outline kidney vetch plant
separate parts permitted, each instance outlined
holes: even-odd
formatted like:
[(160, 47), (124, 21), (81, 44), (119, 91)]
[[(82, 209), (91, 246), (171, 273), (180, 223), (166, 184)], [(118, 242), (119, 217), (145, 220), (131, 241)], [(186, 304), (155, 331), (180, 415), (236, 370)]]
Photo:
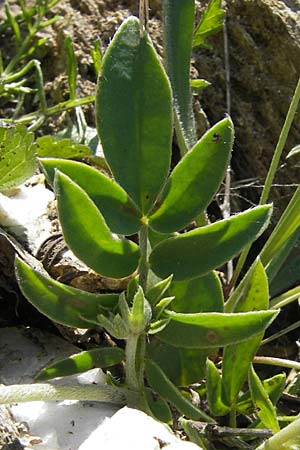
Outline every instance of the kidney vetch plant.
[[(235, 430), (237, 415), (244, 414), (252, 428), (271, 429), (280, 438), (280, 427), (275, 406), (285, 386), (285, 376), (281, 374), (262, 382), (254, 370), (252, 363), (266, 329), (278, 314), (278, 300), (270, 305), (268, 281), (276, 274), (283, 260), (282, 248), (299, 227), (299, 188), (271, 236), (243, 279), (225, 302), (216, 269), (236, 256), (262, 234), (269, 222), (273, 206), (264, 204), (212, 224), (203, 222), (203, 213), (220, 187), (230, 160), (234, 137), (233, 124), (228, 116), (208, 130), (200, 140), (194, 142), (189, 79), (189, 72), (181, 73), (189, 64), (193, 35), (194, 1), (181, 2), (165, 0), (164, 5), (168, 77), (153, 46), (142, 18), (129, 17), (120, 27), (106, 52), (99, 77), (96, 98), (97, 129), (112, 176), (108, 177), (94, 168), (81, 163), (63, 159), (47, 158), (40, 160), (43, 168), (56, 193), (59, 218), (66, 242), (75, 255), (89, 267), (105, 277), (118, 278), (131, 277), (127, 290), (121, 293), (92, 294), (60, 283), (16, 257), (16, 273), (22, 292), (40, 311), (58, 323), (79, 328), (101, 327), (117, 340), (118, 346), (85, 351), (44, 369), (38, 377), (38, 381), (85, 371), (93, 367), (109, 367), (124, 361), (124, 379), (118, 381), (110, 374), (108, 386), (84, 386), (72, 387), (39, 383), (33, 385), (1, 387), (0, 402), (69, 398), (105, 401), (137, 407), (168, 423), (172, 422), (171, 404), (185, 418), (180, 421), (188, 434), (203, 448), (208, 448), (207, 436), (194, 433), (198, 421), (216, 425), (219, 417), (228, 416), (228, 424)], [(189, 34), (186, 44), (177, 51), (170, 44), (171, 29), (180, 25), (179, 17), (188, 19), (185, 29)], [(183, 157), (170, 173), (174, 115)], [(205, 379), (199, 391), (207, 401), (195, 405), (183, 388)], [(294, 438), (297, 421), (283, 430), (288, 438)], [(247, 439), (237, 435), (230, 441), (231, 449), (238, 442), (244, 444)], [(248, 429), (248, 439), (259, 436), (258, 430)], [(223, 351), (221, 370), (216, 358), (221, 347)], [(189, 231), (185, 228), (193, 221), (199, 224)], [(220, 2), (212, 1), (210, 7), (220, 6)], [(247, 379), (249, 391), (242, 389)]]

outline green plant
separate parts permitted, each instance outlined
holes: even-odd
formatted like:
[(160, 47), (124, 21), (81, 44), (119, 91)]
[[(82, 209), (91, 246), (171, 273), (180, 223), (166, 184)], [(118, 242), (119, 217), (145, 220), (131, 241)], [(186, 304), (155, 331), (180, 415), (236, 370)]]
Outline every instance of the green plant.
[[(26, 0), (18, 0), (20, 14), (13, 14), (8, 1), (5, 1), (4, 7), (6, 18), (0, 26), (0, 32), (11, 30), (15, 46), (15, 54), (8, 60), (0, 51), (0, 99), (3, 106), (10, 102), (16, 103), (12, 117), (6, 117), (2, 119), (4, 123), (29, 125), (31, 130), (36, 130), (42, 125), (47, 117), (60, 114), (64, 111), (69, 111), (75, 109), (79, 129), (86, 126), (80, 107), (94, 101), (94, 95), (81, 98), (77, 98), (75, 94), (77, 70), (71, 39), (67, 38), (66, 43), (69, 89), (70, 95), (68, 100), (50, 107), (47, 106), (43, 76), (40, 59), (34, 58), (35, 53), (44, 46), (47, 39), (39, 36), (39, 32), (50, 26), (62, 18), (56, 14), (48, 20), (47, 16), (59, 0), (37, 0), (34, 5), (26, 5)], [(32, 111), (27, 114), (21, 114), (25, 95), (38, 95), (39, 107), (37, 111)], [(92, 50), (95, 69), (99, 70), (101, 62), (101, 54), (99, 45), (96, 41)], [(35, 83), (32, 88), (28, 80), (33, 72), (35, 76)]]
[[(95, 325), (104, 329), (115, 339), (124, 341), (124, 346), (86, 351), (44, 369), (38, 377), (39, 381), (80, 372), (95, 367), (108, 367), (125, 360), (124, 380), (118, 381), (109, 375), (110, 386), (73, 388), (44, 384), (0, 388), (0, 402), (68, 398), (100, 400), (135, 406), (169, 423), (173, 420), (169, 404), (185, 417), (181, 422), (187, 433), (203, 448), (208, 448), (208, 437), (194, 434), (196, 420), (214, 424), (219, 416), (227, 416), (232, 430), (236, 427), (239, 413), (251, 418), (251, 428), (269, 428), (280, 437), (280, 429), (276, 405), (285, 387), (285, 376), (281, 374), (261, 382), (251, 363), (263, 362), (254, 356), (262, 343), (264, 331), (278, 314), (279, 299), (269, 303), (268, 276), (271, 280), (283, 264), (291, 238), (300, 226), (298, 189), (274, 231), (241, 282), (224, 302), (222, 288), (215, 269), (234, 257), (261, 235), (268, 224), (272, 209), (271, 205), (262, 205), (213, 224), (204, 224), (189, 231), (184, 230), (194, 218), (200, 224), (203, 213), (221, 184), (230, 158), (234, 135), (232, 122), (228, 117), (215, 125), (195, 144), (189, 144), (191, 121), (186, 126), (178, 105), (189, 104), (187, 91), (180, 93), (176, 76), (170, 77), (174, 94), (176, 114), (175, 125), (187, 150), (178, 165), (169, 173), (170, 167), (173, 118), (171, 85), (144, 27), (144, 20), (131, 17), (124, 22), (113, 39), (103, 59), (96, 97), (97, 126), (107, 162), (113, 175), (112, 179), (93, 168), (74, 161), (47, 158), (40, 161), (56, 192), (59, 217), (65, 239), (74, 254), (89, 267), (105, 276), (115, 278), (131, 277), (126, 291), (119, 294), (91, 294), (59, 283), (40, 271), (34, 270), (20, 258), (16, 258), (16, 274), (22, 292), (41, 312), (57, 322), (73, 327), (89, 328)], [(208, 409), (194, 405), (181, 387), (197, 382), (204, 377), (207, 383), (200, 390), (208, 402)], [(172, 27), (173, 20), (178, 24), (176, 13), (182, 14), (183, 1), (165, 0), (164, 11), (174, 14), (167, 26)], [(186, 1), (188, 23), (192, 23), (194, 1)], [(214, 362), (220, 348), (224, 348), (221, 372)], [(243, 439), (231, 436), (228, 441), (231, 448), (244, 443)], [(167, 45), (176, 68), (175, 59), (183, 56)], [(293, 440), (300, 424), (295, 420), (289, 439)], [(259, 435), (256, 429), (247, 430), (251, 440)], [(185, 74), (185, 86), (189, 93), (188, 74)], [(242, 388), (248, 378), (249, 392)], [(138, 234), (138, 245), (130, 236)], [(291, 367), (298, 369), (297, 363), (289, 362)], [(191, 52), (191, 45), (182, 49)]]

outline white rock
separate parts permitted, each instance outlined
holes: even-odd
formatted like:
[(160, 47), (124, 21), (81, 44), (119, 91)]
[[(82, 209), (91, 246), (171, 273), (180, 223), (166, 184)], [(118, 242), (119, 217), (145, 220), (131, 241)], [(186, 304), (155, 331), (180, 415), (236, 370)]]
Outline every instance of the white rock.
[(158, 450), (162, 447), (167, 450), (199, 450), (198, 445), (178, 440), (168, 427), (152, 418), (140, 411), (126, 407), (124, 407), (110, 418), (105, 420), (89, 437), (77, 450), (120, 450)]
[(10, 190), (5, 193), (0, 193), (0, 226), (4, 227), (13, 234), (18, 237), (19, 242), (28, 244), (34, 254), (41, 244), (51, 233), (52, 224), (48, 217), (48, 210), (49, 202), (54, 201), (54, 194), (44, 186), (44, 175), (33, 176), (27, 183), (15, 189)]
[[(56, 402), (28, 402), (11, 405), (11, 410), (16, 420), (28, 424), (31, 435), (40, 438), (30, 443), (35, 450), (155, 450), (161, 449), (159, 442), (164, 445), (164, 450), (200, 450), (195, 444), (181, 441), (172, 433), (168, 427), (137, 410), (125, 407), (120, 410), (114, 405), (97, 402), (80, 402), (71, 400)], [(49, 364), (56, 358), (62, 358), (78, 351), (78, 349), (59, 338), (37, 330), (28, 329), (7, 328), (0, 330), (0, 382), (7, 384), (30, 382), (45, 364)], [(80, 375), (53, 380), (53, 383), (74, 384), (103, 384), (105, 380), (103, 372), (97, 368)]]

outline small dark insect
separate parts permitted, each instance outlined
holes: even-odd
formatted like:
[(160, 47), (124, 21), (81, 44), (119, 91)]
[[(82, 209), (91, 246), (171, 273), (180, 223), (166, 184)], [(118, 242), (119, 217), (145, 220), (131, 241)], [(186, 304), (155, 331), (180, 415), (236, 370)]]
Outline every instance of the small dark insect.
[(217, 133), (214, 133), (213, 136), (213, 142), (215, 143), (219, 143), (221, 139), (221, 135)]

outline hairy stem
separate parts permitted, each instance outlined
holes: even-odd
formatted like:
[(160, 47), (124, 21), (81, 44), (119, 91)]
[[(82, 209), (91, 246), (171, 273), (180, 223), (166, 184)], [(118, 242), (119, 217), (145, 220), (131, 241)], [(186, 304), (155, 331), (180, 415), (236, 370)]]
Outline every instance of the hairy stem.
[(139, 335), (134, 334), (130, 334), (126, 342), (126, 384), (128, 388), (139, 392), (140, 388), (139, 378), (137, 374), (136, 365), (137, 349), (138, 345)]
[(73, 386), (55, 385), (44, 383), (46, 384), (30, 384), (6, 386), (0, 386), (0, 404), (3, 404), (19, 402), (38, 401), (74, 400), (97, 401), (109, 403), (121, 404), (122, 405), (127, 403), (127, 391), (123, 389), (111, 386), (95, 386), (91, 385), (79, 386)]
[(140, 230), (139, 234), (139, 238), (140, 254), (141, 254), (140, 259), (138, 270), (139, 274), (139, 284), (143, 289), (145, 293), (146, 291), (147, 285), (147, 281), (149, 269), (148, 256), (148, 227), (147, 225), (143, 225)]

